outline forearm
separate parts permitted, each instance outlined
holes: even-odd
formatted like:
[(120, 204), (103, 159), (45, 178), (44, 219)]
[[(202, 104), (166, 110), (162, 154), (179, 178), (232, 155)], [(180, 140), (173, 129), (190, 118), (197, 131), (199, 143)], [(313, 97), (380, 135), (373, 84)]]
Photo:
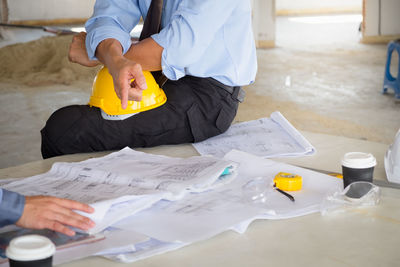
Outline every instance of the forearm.
[(117, 60), (121, 59), (122, 56), (132, 61), (141, 65), (143, 70), (154, 71), (161, 70), (161, 57), (163, 48), (159, 45), (151, 38), (147, 38), (135, 44), (132, 44), (130, 48), (124, 56), (121, 44), (117, 40), (113, 39), (107, 39), (101, 42), (98, 46), (96, 50), (96, 56), (106, 67), (112, 68)]
[(151, 38), (147, 38), (135, 44), (132, 44), (128, 51), (125, 55), (125, 57), (141, 65), (143, 70), (150, 71), (154, 71), (161, 70), (161, 56), (163, 51), (163, 47), (162, 47)]

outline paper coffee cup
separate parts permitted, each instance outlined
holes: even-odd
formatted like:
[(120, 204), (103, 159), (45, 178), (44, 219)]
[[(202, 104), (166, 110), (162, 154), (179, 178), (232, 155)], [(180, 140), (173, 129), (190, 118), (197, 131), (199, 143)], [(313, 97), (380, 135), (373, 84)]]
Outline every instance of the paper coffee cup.
[(9, 245), (6, 250), (6, 255), (9, 260), (10, 267), (52, 267), (52, 258), (55, 251), (55, 246), (50, 239), (46, 237), (38, 235), (25, 235), (12, 239)]
[(345, 188), (350, 184), (354, 182), (360, 181), (364, 181), (372, 183), (374, 167), (376, 166), (376, 160), (374, 156), (370, 153), (356, 152), (350, 152), (346, 153), (342, 159), (342, 167), (344, 187)]

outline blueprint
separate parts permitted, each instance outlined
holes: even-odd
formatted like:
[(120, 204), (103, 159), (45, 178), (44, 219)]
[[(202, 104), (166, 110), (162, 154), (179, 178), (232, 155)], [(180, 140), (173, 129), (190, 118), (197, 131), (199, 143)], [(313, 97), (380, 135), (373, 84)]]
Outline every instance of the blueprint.
[(231, 181), (236, 176), (236, 165), (229, 161), (209, 156), (197, 156), (183, 159), (149, 154), (127, 148), (100, 158), (96, 158), (76, 163), (55, 163), (49, 172), (9, 183), (2, 186), (3, 188), (26, 195), (48, 195), (75, 200), (89, 204), (96, 209), (94, 213), (84, 215), (95, 221), (97, 225), (88, 233), (96, 233), (111, 225), (122, 218), (133, 214), (152, 205), (161, 199), (174, 200), (180, 199), (190, 192), (201, 192), (215, 188)]
[(315, 153), (315, 148), (303, 137), (299, 131), (292, 126), (280, 112), (276, 111), (271, 114), (270, 118), (264, 118), (256, 120), (234, 124), (224, 133), (201, 142), (193, 144), (194, 148), (202, 155), (212, 155), (221, 158), (227, 153), (233, 149), (243, 151), (258, 156), (266, 158), (277, 157), (298, 156), (303, 155), (311, 155)]

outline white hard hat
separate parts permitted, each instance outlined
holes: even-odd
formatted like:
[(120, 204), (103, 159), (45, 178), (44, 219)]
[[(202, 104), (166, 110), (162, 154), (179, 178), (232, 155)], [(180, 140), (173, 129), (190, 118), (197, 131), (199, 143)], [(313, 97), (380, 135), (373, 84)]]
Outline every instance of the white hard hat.
[(388, 181), (396, 183), (400, 183), (400, 128), (396, 135), (393, 144), (390, 145), (385, 155), (384, 162), (386, 172)]

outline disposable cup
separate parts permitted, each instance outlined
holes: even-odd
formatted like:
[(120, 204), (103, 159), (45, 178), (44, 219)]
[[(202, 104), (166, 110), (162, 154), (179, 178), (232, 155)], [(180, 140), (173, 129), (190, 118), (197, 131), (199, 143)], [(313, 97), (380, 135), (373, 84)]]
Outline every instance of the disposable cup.
[(6, 250), (6, 255), (9, 260), (10, 267), (52, 267), (52, 259), (55, 252), (55, 246), (50, 239), (46, 237), (38, 235), (25, 235), (12, 239), (9, 245)]
[(376, 160), (374, 156), (370, 153), (356, 152), (349, 152), (344, 155), (342, 159), (342, 168), (344, 188), (345, 188), (351, 183), (359, 181), (363, 181), (372, 183), (374, 167), (376, 166)]

